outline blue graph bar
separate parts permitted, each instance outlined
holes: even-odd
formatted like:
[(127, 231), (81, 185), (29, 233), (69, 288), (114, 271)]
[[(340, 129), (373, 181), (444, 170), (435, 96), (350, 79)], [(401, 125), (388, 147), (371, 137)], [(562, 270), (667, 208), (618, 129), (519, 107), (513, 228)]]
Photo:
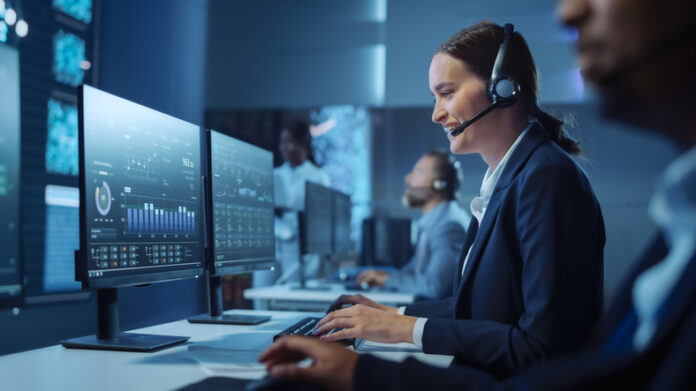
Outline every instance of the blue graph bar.
[(133, 212), (131, 208), (128, 208), (127, 211), (127, 225), (128, 229), (127, 230), (128, 232), (132, 232), (133, 230), (132, 224), (133, 216)]
[(137, 224), (138, 228), (137, 230), (138, 232), (142, 232), (143, 228), (143, 211), (144, 210), (140, 209), (138, 211), (138, 219), (137, 217), (138, 222)]
[(186, 207), (183, 207), (182, 215), (183, 223), (183, 232), (187, 233), (189, 232), (188, 227), (187, 214)]
[(148, 232), (148, 222), (149, 224), (148, 217), (148, 204), (146, 203), (145, 202), (143, 210), (144, 216), (143, 227), (142, 232)]
[(149, 204), (149, 232), (156, 232), (154, 226), (155, 226), (154, 221), (154, 215), (153, 217), (154, 208), (153, 204)]
[(192, 226), (195, 233), (195, 213), (193, 212), (191, 212), (192, 216)]

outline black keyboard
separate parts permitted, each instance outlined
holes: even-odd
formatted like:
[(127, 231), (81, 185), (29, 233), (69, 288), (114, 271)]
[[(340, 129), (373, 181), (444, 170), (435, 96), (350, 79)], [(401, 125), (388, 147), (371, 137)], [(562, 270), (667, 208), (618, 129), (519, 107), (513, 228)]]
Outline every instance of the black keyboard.
[(278, 338), (289, 335), (313, 336), (312, 332), (317, 324), (322, 318), (312, 317), (309, 317), (302, 319), (274, 336), (273, 339), (274, 343)]
[[(274, 335), (273, 339), (274, 343), (277, 339), (287, 335), (294, 335), (307, 336), (314, 337), (313, 331), (317, 324), (322, 318), (312, 317), (307, 317), (299, 321), (275, 335)], [(342, 343), (346, 345), (352, 345), (355, 343), (355, 339), (351, 338), (338, 341), (336, 342)], [(330, 334), (341, 329), (334, 329), (328, 332)]]

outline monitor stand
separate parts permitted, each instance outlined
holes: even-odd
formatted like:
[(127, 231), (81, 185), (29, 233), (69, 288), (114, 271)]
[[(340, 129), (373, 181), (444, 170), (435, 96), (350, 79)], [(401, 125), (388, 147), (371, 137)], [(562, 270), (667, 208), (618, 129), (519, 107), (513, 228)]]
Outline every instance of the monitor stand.
[(209, 297), (210, 313), (194, 316), (187, 319), (189, 323), (221, 324), (236, 325), (256, 325), (266, 322), (271, 319), (271, 316), (251, 315), (227, 315), (223, 314), (223, 303), (222, 296), (221, 277), (217, 276), (211, 276), (208, 278), (209, 292)]
[(140, 352), (150, 352), (188, 341), (189, 337), (144, 334), (126, 333), (119, 333), (119, 324), (118, 297), (116, 288), (97, 289), (97, 309), (98, 313), (97, 334), (61, 341), (62, 345), (67, 348), (109, 350)]
[[(290, 289), (293, 290), (319, 291), (330, 291), (332, 286), (319, 284), (308, 286), (307, 283), (305, 273), (305, 268), (304, 259), (302, 254), (300, 254), (299, 259), (299, 275), (300, 281), (298, 286), (291, 286)], [(319, 253), (320, 264), (323, 265), (325, 261), (325, 256)]]

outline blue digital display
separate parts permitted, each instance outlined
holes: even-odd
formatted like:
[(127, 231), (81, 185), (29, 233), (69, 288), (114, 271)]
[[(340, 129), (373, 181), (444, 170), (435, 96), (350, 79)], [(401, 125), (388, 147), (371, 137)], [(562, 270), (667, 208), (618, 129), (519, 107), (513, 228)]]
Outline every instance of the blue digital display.
[(64, 32), (63, 30), (59, 30), (55, 35), (53, 41), (54, 48), (53, 69), (54, 78), (59, 82), (75, 87), (82, 83), (85, 75), (85, 70), (81, 67), (86, 61), (85, 53), (86, 49), (85, 41), (73, 34)]
[(245, 265), (250, 269), (254, 265), (262, 266), (275, 261), (273, 183), (273, 153), (211, 130), (211, 176), (212, 193), (214, 256), (216, 272), (220, 272), (223, 267)]
[(7, 24), (3, 21), (0, 21), (0, 42), (7, 42), (7, 38), (8, 28)]
[(86, 251), (89, 283), (92, 287), (129, 285), (172, 278), (197, 275), (203, 268), (201, 224), (202, 209), (200, 158), (200, 130), (197, 126), (87, 86), (82, 88), (83, 122), (84, 180), (85, 240), (81, 248)]
[(17, 298), (21, 297), (22, 289), (19, 266), (20, 257), (19, 250), (20, 235), (19, 226), (19, 215), (20, 195), (19, 191), (20, 159), (20, 113), (19, 82), (19, 55), (17, 50), (0, 43), (0, 124), (0, 179), (0, 250), (0, 304), (0, 308), (4, 306), (3, 302), (7, 300), (8, 304), (13, 305)]
[(92, 17), (92, 0), (53, 0), (52, 4), (53, 8), (71, 16), (74, 18), (87, 24), (91, 23)]
[(77, 106), (73, 104), (62, 102), (56, 99), (50, 98), (48, 101), (48, 118), (47, 125), (48, 129), (46, 149), (46, 156), (45, 163), (47, 172), (69, 175), (77, 175), (79, 170), (78, 165), (78, 140), (77, 136), (78, 120), (78, 115)]
[(75, 281), (74, 256), (74, 251), (79, 248), (79, 188), (50, 185), (47, 185), (45, 191), (46, 215), (46, 225), (44, 255), (44, 270), (43, 287), (45, 292), (53, 293), (80, 290), (80, 283)]

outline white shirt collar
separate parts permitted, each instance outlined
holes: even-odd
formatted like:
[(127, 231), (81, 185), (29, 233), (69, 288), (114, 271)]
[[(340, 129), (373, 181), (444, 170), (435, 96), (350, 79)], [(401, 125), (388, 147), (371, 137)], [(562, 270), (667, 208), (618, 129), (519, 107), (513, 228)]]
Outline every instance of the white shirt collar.
[(488, 168), (484, 176), (480, 190), (480, 196), (473, 199), (470, 206), (472, 214), (478, 221), (479, 225), (481, 224), (486, 209), (495, 188), (506, 165), (510, 157), (532, 125), (531, 122), (518, 137), (508, 150), (496, 168), (493, 172)]

